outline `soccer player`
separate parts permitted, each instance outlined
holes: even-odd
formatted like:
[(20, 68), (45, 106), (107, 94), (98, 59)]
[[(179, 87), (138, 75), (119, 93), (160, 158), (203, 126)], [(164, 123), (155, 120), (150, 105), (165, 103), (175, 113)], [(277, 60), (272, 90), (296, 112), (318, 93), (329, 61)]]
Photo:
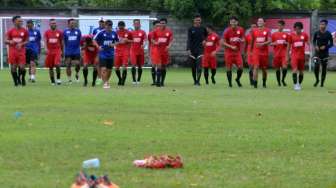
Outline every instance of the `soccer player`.
[(162, 18), (161, 20), (160, 18), (160, 24), (158, 28), (153, 32), (152, 43), (152, 44), (156, 46), (153, 48), (157, 48), (153, 54), (154, 58), (154, 62), (156, 66), (156, 86), (159, 87), (163, 87), (164, 85), (166, 74), (166, 66), (168, 65), (169, 61), (169, 50), (172, 44), (173, 40), (173, 34), (171, 30), (167, 27), (167, 20), (166, 18)]
[(76, 26), (77, 22), (73, 19), (69, 19), (68, 22), (68, 28), (64, 30), (63, 34), (64, 38), (64, 46), (65, 50), (64, 53), (65, 57), (66, 71), (68, 77), (68, 81), (70, 85), (72, 82), (72, 77), (71, 79), (72, 73), (71, 68), (72, 64), (74, 64), (76, 73), (75, 77), (77, 82), (79, 81), (80, 61), (80, 50), (81, 32)]
[[(9, 63), (11, 66), (11, 72), (13, 80), (15, 86), (18, 86), (20, 83), (23, 87), (24, 86), (26, 85), (25, 76), (26, 72), (25, 68), (26, 60), (26, 56), (25, 54), (26, 50), (25, 46), (28, 42), (29, 35), (27, 30), (23, 27), (23, 22), (21, 18), (21, 16), (14, 16), (12, 19), (13, 25), (14, 23), (14, 28), (11, 29), (6, 33), (6, 37), (5, 42), (8, 46), (8, 57)], [(19, 75), (18, 73), (19, 70)]]
[(98, 27), (94, 29), (92, 35), (93, 33), (93, 37), (94, 36), (101, 31), (104, 30), (105, 26), (105, 23), (103, 19), (100, 19), (98, 23), (100, 25)]
[(244, 42), (244, 32), (245, 32), (243, 28), (238, 26), (238, 18), (236, 17), (231, 17), (229, 23), (230, 21), (230, 27), (226, 29), (223, 35), (223, 38), (222, 43), (225, 49), (225, 60), (227, 72), (227, 77), (229, 85), (229, 87), (232, 87), (232, 66), (236, 64), (237, 70), (237, 76), (235, 80), (238, 86), (238, 87), (242, 87), (242, 85), (240, 81), (243, 71), (243, 63), (240, 45)]
[[(305, 47), (306, 43), (309, 47), (309, 39), (308, 34), (302, 31), (303, 30), (303, 26), (302, 22), (296, 22), (294, 25), (294, 32), (291, 34), (288, 49), (288, 53), (287, 57), (289, 58), (289, 52), (291, 47), (291, 64), (293, 75), (294, 90), (301, 90), (301, 84), (303, 80), (304, 76), (305, 60)], [(298, 78), (299, 76), (299, 80), (298, 82)]]
[(328, 31), (327, 30), (328, 21), (326, 20), (321, 20), (320, 22), (319, 31), (315, 32), (313, 38), (313, 43), (315, 50), (315, 54), (314, 61), (315, 65), (314, 70), (316, 81), (314, 85), (316, 87), (317, 87), (320, 81), (319, 76), (320, 70), (320, 66), (322, 67), (321, 82), (320, 86), (324, 88), (324, 84), (326, 77), (327, 71), (327, 67), (329, 55), (329, 49), (334, 46), (333, 41), (333, 39), (332, 34)]
[(152, 66), (151, 71), (152, 82), (153, 81), (151, 85), (154, 86), (156, 85), (156, 66), (154, 62), (154, 57), (153, 59), (156, 50), (156, 46), (152, 44), (152, 39), (153, 33), (158, 27), (160, 22), (158, 20), (154, 20), (156, 21), (153, 21), (153, 27), (152, 31), (150, 31), (148, 35), (148, 39), (149, 55)]
[(250, 85), (253, 86), (253, 70), (252, 55), (251, 46), (252, 38), (251, 34), (252, 34), (253, 29), (257, 27), (255, 23), (252, 23), (249, 30), (246, 32), (244, 48), (246, 61), (249, 67), (249, 75)]
[(192, 71), (192, 76), (194, 81), (194, 85), (199, 86), (200, 84), (200, 80), (202, 72), (201, 61), (201, 59), (203, 55), (203, 41), (206, 39), (207, 35), (207, 29), (202, 26), (201, 25), (202, 20), (200, 15), (195, 15), (194, 19), (193, 20), (193, 26), (191, 26), (188, 30), (187, 50), (189, 62), (191, 63)]
[[(124, 21), (119, 21), (118, 24), (118, 28), (117, 35), (118, 33), (119, 42), (116, 46), (115, 56), (114, 63), (115, 61), (116, 74), (118, 78), (118, 85), (122, 86), (126, 84), (125, 83), (127, 76), (127, 70), (129, 59), (130, 53), (129, 55), (130, 49), (130, 44), (132, 41), (132, 36), (131, 32), (126, 29), (126, 25)], [(121, 70), (119, 69), (122, 69), (122, 73), (121, 75)]]
[[(279, 86), (281, 86), (281, 82), (283, 86), (287, 86), (285, 80), (287, 73), (287, 69), (288, 63), (286, 58), (289, 39), (290, 38), (288, 33), (284, 31), (285, 22), (283, 20), (279, 20), (278, 23), (278, 31), (273, 33), (271, 37), (272, 41), (271, 45), (274, 49), (273, 66), (276, 71), (276, 77), (278, 85)], [(281, 70), (282, 72), (282, 79), (281, 76)]]
[(254, 88), (258, 88), (258, 70), (261, 69), (263, 74), (262, 75), (263, 87), (266, 88), (267, 74), (267, 70), (269, 62), (268, 57), (269, 59), (269, 45), (271, 42), (271, 36), (270, 32), (268, 28), (265, 28), (265, 22), (263, 18), (259, 18), (257, 22), (257, 26), (258, 28), (253, 29), (252, 32), (252, 41), (251, 50), (253, 54), (253, 82)]
[(109, 81), (111, 74), (112, 69), (114, 62), (114, 48), (117, 43), (118, 45), (119, 39), (117, 33), (112, 30), (113, 23), (110, 19), (105, 22), (105, 29), (98, 33), (94, 38), (95, 42), (96, 41), (99, 46), (99, 67), (100, 65), (102, 79), (104, 83), (103, 88), (105, 89), (109, 89), (110, 87)]
[(40, 54), (41, 44), (41, 35), (39, 30), (34, 28), (34, 24), (32, 20), (28, 20), (27, 23), (27, 27), (29, 34), (29, 41), (26, 45), (26, 64), (30, 65), (29, 66), (29, 73), (31, 82), (35, 83), (36, 67), (36, 62), (38, 58), (39, 52)]
[(208, 85), (209, 83), (208, 79), (209, 75), (209, 67), (211, 70), (211, 79), (213, 84), (216, 84), (215, 77), (216, 73), (217, 63), (216, 55), (220, 48), (220, 38), (218, 34), (216, 34), (214, 29), (213, 26), (209, 25), (206, 27), (207, 33), (208, 33), (206, 38), (204, 41), (204, 55), (202, 59), (202, 66), (204, 70), (204, 76), (206, 84)]
[(83, 61), (83, 69), (84, 85), (82, 86), (86, 87), (88, 83), (88, 78), (87, 80), (88, 74), (88, 69), (89, 65), (93, 65), (93, 75), (92, 86), (93, 88), (96, 84), (96, 80), (98, 75), (98, 57), (99, 47), (97, 43), (93, 41), (93, 36), (91, 35), (89, 35), (84, 37), (84, 42), (82, 47)]
[(56, 19), (50, 19), (49, 23), (50, 27), (50, 29), (45, 32), (44, 35), (44, 40), (46, 49), (46, 53), (45, 66), (50, 69), (49, 70), (49, 74), (52, 85), (55, 85), (54, 68), (56, 68), (56, 75), (57, 81), (56, 79), (56, 84), (59, 85), (61, 84), (60, 75), (61, 77), (61, 72), (60, 67), (63, 49), (63, 32), (57, 29)]
[[(130, 56), (132, 67), (132, 74), (133, 84), (139, 84), (141, 80), (142, 72), (142, 68), (144, 64), (145, 60), (144, 51), (144, 44), (147, 38), (147, 35), (145, 31), (141, 29), (141, 23), (139, 19), (134, 19), (136, 20), (133, 20), (134, 29), (131, 33), (131, 34), (133, 38), (133, 42), (131, 43)], [(137, 73), (136, 70), (136, 66), (137, 68)], [(136, 77), (137, 74), (137, 79)]]

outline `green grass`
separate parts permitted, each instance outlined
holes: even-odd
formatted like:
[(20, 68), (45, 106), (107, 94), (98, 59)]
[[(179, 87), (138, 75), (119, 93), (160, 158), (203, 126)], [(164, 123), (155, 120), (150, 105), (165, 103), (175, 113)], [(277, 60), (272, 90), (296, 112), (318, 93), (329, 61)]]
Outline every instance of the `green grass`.
[[(127, 85), (123, 88), (116, 87), (114, 76), (112, 88), (107, 91), (100, 88), (83, 88), (80, 84), (64, 85), (57, 87), (49, 85), (46, 71), (38, 71), (38, 83), (29, 85), (24, 88), (13, 88), (8, 69), (0, 72), (0, 187), (27, 188), (62, 188), (69, 187), (83, 160), (98, 157), (102, 164), (101, 168), (89, 173), (109, 174), (112, 180), (123, 188), (173, 188), (202, 187), (206, 188), (285, 187), (311, 188), (336, 186), (336, 94), (331, 91), (336, 91), (336, 73), (329, 73), (326, 88), (312, 88), (313, 74), (306, 74), (302, 92), (294, 92), (291, 85), (285, 89), (276, 86), (273, 71), (268, 82), (269, 88), (256, 90), (247, 86), (247, 73), (243, 79), (244, 88), (227, 88), (224, 70), (220, 70), (217, 76), (218, 85), (196, 88), (192, 86), (189, 69), (170, 69), (167, 75), (167, 88), (155, 88), (150, 86), (150, 73), (146, 71), (144, 75), (144, 82), (139, 88), (130, 84), (130, 75)], [(186, 168), (177, 170), (151, 170), (134, 168), (132, 164), (133, 160), (140, 159), (149, 154), (180, 154), (184, 159)], [(18, 111), (23, 112), (22, 117), (16, 119), (13, 114)], [(112, 126), (106, 126), (102, 123), (106, 120), (114, 121)], [(290, 74), (286, 82), (291, 83)]]

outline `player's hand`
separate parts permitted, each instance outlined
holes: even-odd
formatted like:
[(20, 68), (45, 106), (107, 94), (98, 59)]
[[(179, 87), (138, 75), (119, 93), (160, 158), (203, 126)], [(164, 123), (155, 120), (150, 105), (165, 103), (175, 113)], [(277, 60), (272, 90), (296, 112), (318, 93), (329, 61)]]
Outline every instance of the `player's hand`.
[(16, 46), (17, 49), (21, 49), (23, 46), (23, 44), (21, 43), (17, 43)]
[(326, 48), (326, 46), (322, 46), (321, 45), (320, 50), (325, 50)]
[(211, 56), (215, 57), (216, 55), (216, 51), (215, 51), (211, 53)]
[(315, 48), (316, 51), (319, 51), (320, 49), (317, 45)]
[(15, 43), (13, 40), (9, 40), (8, 43), (9, 44), (11, 45)]
[(262, 43), (256, 43), (257, 48), (258, 47), (261, 47), (265, 45)]
[(236, 51), (237, 49), (237, 47), (235, 46), (230, 46), (231, 49)]

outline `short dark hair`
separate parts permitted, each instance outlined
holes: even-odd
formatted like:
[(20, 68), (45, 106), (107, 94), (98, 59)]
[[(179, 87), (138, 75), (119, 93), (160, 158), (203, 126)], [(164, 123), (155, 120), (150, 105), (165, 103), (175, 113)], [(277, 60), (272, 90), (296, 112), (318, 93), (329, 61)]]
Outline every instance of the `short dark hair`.
[(113, 22), (110, 20), (106, 20), (105, 23), (107, 25), (113, 25)]
[(231, 20), (239, 21), (238, 20), (238, 18), (236, 16), (232, 16), (228, 19)]
[(55, 20), (56, 19), (52, 18), (48, 20), (50, 21), (48, 22), (55, 21)]
[(215, 30), (213, 25), (208, 24), (207, 26), (206, 24), (206, 28), (208, 28), (212, 30)]
[(105, 23), (105, 22), (102, 18), (101, 20), (100, 18), (99, 23)]
[(21, 18), (21, 16), (17, 15), (16, 15), (12, 17), (12, 22), (14, 22), (19, 18)]
[(201, 15), (198, 13), (197, 12), (194, 16), (194, 20), (196, 18), (201, 18)]
[(28, 24), (33, 24), (33, 20), (30, 19), (25, 22)]
[(140, 19), (135, 19), (134, 18), (133, 23), (136, 22), (140, 22)]
[(118, 26), (125, 26), (126, 25), (124, 21), (119, 21), (118, 24)]
[(168, 22), (166, 18), (161, 18), (160, 21), (161, 22), (169, 23)]
[(283, 26), (285, 25), (285, 21), (283, 20), (279, 20), (278, 23), (279, 24)]
[(326, 23), (324, 24), (328, 25), (328, 20), (324, 19), (323, 19), (319, 22), (322, 23)]
[(155, 21), (154, 20), (152, 24), (153, 24), (154, 27), (155, 25), (161, 23), (157, 20), (156, 20)]
[(298, 28), (303, 29), (303, 23), (301, 22), (297, 22), (294, 24), (294, 28), (300, 27)]
[(70, 22), (76, 20), (72, 18), (71, 18), (69, 19), (68, 19), (67, 23), (68, 21), (68, 25)]

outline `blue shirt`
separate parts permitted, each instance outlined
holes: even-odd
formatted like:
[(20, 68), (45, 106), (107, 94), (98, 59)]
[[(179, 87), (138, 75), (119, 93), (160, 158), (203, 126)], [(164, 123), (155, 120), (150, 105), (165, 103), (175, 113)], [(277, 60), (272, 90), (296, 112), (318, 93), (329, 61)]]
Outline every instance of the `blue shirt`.
[(29, 36), (29, 41), (26, 45), (26, 49), (30, 49), (31, 50), (35, 53), (38, 54), (40, 50), (41, 40), (41, 35), (39, 30), (35, 29), (30, 29), (28, 30)]
[(80, 55), (80, 43), (82, 35), (81, 36), (81, 31), (78, 29), (65, 29), (63, 33), (64, 37), (64, 46), (65, 48), (64, 53), (66, 56), (69, 55)]
[(98, 44), (103, 50), (102, 49), (99, 53), (99, 57), (102, 59), (106, 59), (113, 58), (114, 56), (114, 47), (110, 47), (110, 43), (111, 44), (118, 42), (119, 40), (117, 33), (114, 31), (109, 32), (105, 30), (99, 32), (94, 38)]
[(95, 36), (96, 34), (105, 29), (104, 28), (104, 27), (101, 28), (99, 27), (94, 29), (92, 34)]

